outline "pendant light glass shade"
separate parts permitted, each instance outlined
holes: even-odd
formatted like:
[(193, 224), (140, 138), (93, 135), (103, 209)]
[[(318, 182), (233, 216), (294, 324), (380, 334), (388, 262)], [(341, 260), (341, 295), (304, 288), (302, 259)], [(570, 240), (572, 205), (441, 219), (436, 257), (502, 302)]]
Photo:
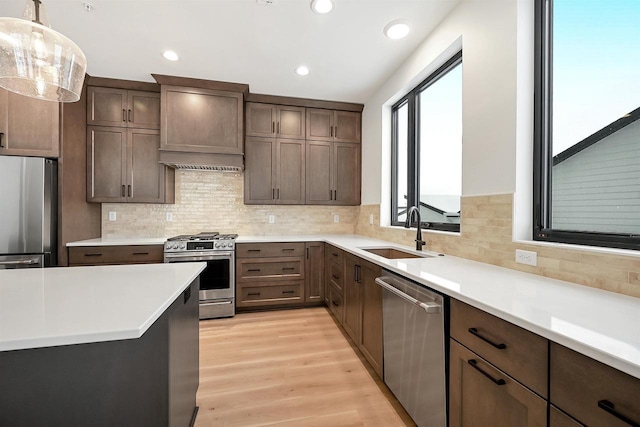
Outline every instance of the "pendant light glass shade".
[(73, 41), (39, 22), (49, 23), (46, 11), (39, 2), (27, 1), (24, 19), (0, 17), (0, 86), (13, 92), (39, 99), (62, 102), (74, 102), (79, 100), (85, 76), (86, 66), (86, 57), (80, 49)]

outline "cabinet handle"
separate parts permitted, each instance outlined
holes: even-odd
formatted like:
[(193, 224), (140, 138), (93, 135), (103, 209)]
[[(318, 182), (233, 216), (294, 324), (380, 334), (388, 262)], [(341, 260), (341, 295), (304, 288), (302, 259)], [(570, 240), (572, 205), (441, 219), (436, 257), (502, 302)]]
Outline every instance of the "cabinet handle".
[(338, 128), (336, 125), (334, 128), (334, 137), (337, 138)]
[(337, 276), (333, 274), (332, 273), (332, 278), (336, 280), (340, 279), (339, 278), (339, 276)]
[(132, 186), (130, 184), (126, 187), (128, 187), (128, 197), (132, 197)]
[(251, 292), (246, 295), (250, 296), (260, 296), (261, 293), (259, 292)]
[(121, 193), (122, 197), (125, 197), (125, 185), (122, 185), (122, 188)]
[(334, 196), (333, 200), (336, 201), (337, 201), (337, 190), (338, 189), (334, 190)]
[(3, 142), (4, 133), (0, 132), (0, 148), (5, 148)]
[(272, 133), (275, 133), (275, 122), (272, 122)]
[(307, 247), (306, 250), (306, 257), (308, 260), (310, 255), (309, 248), (309, 247)]
[(282, 271), (292, 271), (296, 269), (292, 267), (291, 267), (284, 267), (283, 266)]
[(602, 409), (624, 422), (633, 427), (640, 427), (640, 423), (638, 423), (617, 411), (615, 409), (615, 405), (611, 402), (607, 400), (599, 400), (598, 403), (598, 408)]
[(272, 189), (272, 200), (275, 200), (275, 189), (276, 188)]
[(492, 346), (497, 349), (502, 350), (507, 348), (506, 344), (502, 343), (497, 344), (479, 334), (477, 328), (470, 328), (469, 327), (468, 332), (484, 341)]
[(133, 255), (149, 255), (149, 252), (133, 252)]
[(130, 108), (128, 111), (128, 120), (129, 122), (133, 122), (132, 116), (133, 117), (132, 111)]
[(261, 250), (259, 249), (248, 249), (248, 252), (261, 252)]
[(478, 367), (477, 365), (477, 361), (475, 359), (471, 359), (467, 361), (469, 365), (470, 365), (486, 377), (488, 378), (498, 386), (505, 385), (506, 383), (504, 379), (497, 379), (492, 376)]
[(284, 252), (289, 251), (293, 251), (296, 249), (292, 248), (283, 248), (282, 251)]
[(260, 269), (249, 269), (246, 271), (251, 272), (259, 272), (262, 270)]
[(280, 190), (278, 187), (277, 192), (277, 200), (281, 199), (280, 198)]
[(335, 307), (339, 307), (341, 305), (337, 303), (333, 300), (331, 301), (332, 303)]
[(121, 110), (123, 111), (123, 120), (125, 123), (127, 119), (126, 114), (126, 109)]
[(330, 129), (330, 137), (333, 137), (333, 126), (331, 126)]
[(104, 254), (100, 253), (85, 253), (84, 256), (87, 257), (96, 257), (101, 256)]
[(338, 253), (332, 253), (332, 256), (337, 257), (338, 257)]
[(282, 291), (282, 294), (294, 294), (294, 291), (292, 290), (288, 290), (286, 291)]

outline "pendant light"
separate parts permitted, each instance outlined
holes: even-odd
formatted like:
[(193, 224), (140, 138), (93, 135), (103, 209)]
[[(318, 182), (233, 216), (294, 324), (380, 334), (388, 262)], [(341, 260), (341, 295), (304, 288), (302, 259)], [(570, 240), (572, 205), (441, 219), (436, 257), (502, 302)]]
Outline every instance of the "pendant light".
[(77, 45), (67, 37), (50, 28), (46, 9), (40, 0), (27, 0), (23, 19), (4, 17), (0, 17), (0, 87), (22, 95), (44, 100), (63, 102), (74, 102), (79, 100), (85, 76), (86, 66), (86, 57)]

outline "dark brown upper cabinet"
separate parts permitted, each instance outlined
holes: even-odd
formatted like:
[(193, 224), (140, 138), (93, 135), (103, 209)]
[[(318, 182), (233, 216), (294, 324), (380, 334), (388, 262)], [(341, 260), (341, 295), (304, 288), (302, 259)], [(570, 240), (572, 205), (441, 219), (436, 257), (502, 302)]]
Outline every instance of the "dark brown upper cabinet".
[(243, 154), (243, 134), (244, 130), (243, 107), (243, 93), (218, 90), (177, 86), (161, 85), (161, 149), (168, 151), (200, 153), (229, 154)]
[(158, 130), (144, 129), (130, 129), (119, 127), (103, 127), (89, 126), (87, 130), (87, 201), (114, 203), (122, 202), (143, 203), (174, 203), (174, 170), (159, 163), (160, 134)]
[(361, 144), (315, 141), (306, 140), (306, 204), (329, 205), (359, 205), (360, 199)]
[(245, 106), (246, 122), (246, 136), (267, 137), (298, 139), (305, 139), (305, 107), (286, 106), (248, 102)]
[(361, 113), (349, 111), (332, 110), (307, 108), (306, 113), (306, 140), (358, 143), (361, 143)]
[(244, 198), (245, 204), (305, 204), (305, 140), (247, 137), (245, 153), (245, 193)]
[(124, 127), (142, 129), (160, 129), (160, 94), (156, 92), (137, 91), (103, 87), (95, 87), (89, 86), (87, 93), (87, 125)]
[(56, 158), (59, 156), (61, 134), (60, 129), (61, 125), (62, 103), (40, 100), (24, 96), (0, 89), (0, 155), (30, 156)]

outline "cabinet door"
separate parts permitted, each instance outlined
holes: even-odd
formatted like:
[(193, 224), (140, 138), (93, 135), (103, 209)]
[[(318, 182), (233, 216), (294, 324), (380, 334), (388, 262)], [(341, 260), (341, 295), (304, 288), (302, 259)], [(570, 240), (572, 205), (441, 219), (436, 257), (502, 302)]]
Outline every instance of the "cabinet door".
[(87, 125), (127, 127), (127, 123), (128, 95), (126, 90), (112, 88), (92, 87), (88, 87), (87, 92)]
[(334, 116), (334, 141), (339, 142), (344, 142), (361, 143), (361, 114), (356, 112), (340, 111), (335, 111)]
[(161, 96), (161, 149), (183, 152), (194, 152), (224, 154), (243, 154), (243, 93), (168, 86), (163, 86)]
[(301, 205), (305, 203), (305, 140), (284, 140), (277, 140), (276, 149), (276, 204), (297, 204)]
[(60, 119), (61, 103), (40, 100), (20, 95), (0, 89), (0, 110), (6, 109), (0, 124), (0, 154), (7, 155), (48, 157), (58, 157), (60, 140)]
[(246, 124), (246, 136), (267, 137), (273, 137), (276, 133), (276, 123), (277, 119), (276, 114), (276, 106), (270, 104), (252, 103), (250, 102), (245, 104)]
[(344, 307), (343, 327), (356, 344), (360, 342), (361, 322), (361, 274), (362, 268), (358, 265), (357, 258), (350, 256), (346, 256), (345, 269)]
[(276, 130), (278, 138), (283, 138), (304, 139), (306, 134), (305, 131), (305, 107), (279, 106), (277, 108), (277, 117)]
[(383, 346), (382, 305), (382, 290), (380, 286), (375, 283), (375, 279), (381, 275), (381, 268), (373, 265), (364, 264), (361, 269), (362, 295), (362, 315), (361, 338), (359, 346), (364, 355), (380, 378), (383, 378)]
[(332, 162), (332, 143), (326, 142), (306, 141), (306, 204), (327, 205), (333, 204), (333, 193), (331, 177), (332, 168), (334, 167), (334, 162)]
[(165, 200), (165, 178), (166, 166), (159, 163), (159, 156), (160, 136), (158, 130), (144, 129), (129, 129), (127, 141), (127, 201), (141, 203), (163, 203)]
[(333, 141), (333, 127), (334, 111), (332, 110), (316, 109), (306, 109), (306, 139), (310, 140), (329, 141)]
[(127, 128), (92, 127), (92, 126), (87, 128), (87, 202), (126, 202), (126, 148)]
[(306, 254), (305, 267), (306, 271), (305, 290), (305, 302), (321, 302), (325, 299), (324, 290), (324, 242), (308, 242), (306, 245)]
[(360, 169), (360, 144), (340, 143), (333, 143), (333, 176), (334, 181), (332, 186), (334, 190), (334, 199), (333, 204), (338, 205), (356, 205), (360, 204), (360, 190), (361, 192), (360, 178), (361, 174)]
[(160, 129), (160, 93), (139, 91), (128, 91), (128, 109), (127, 113), (128, 127), (140, 129)]
[(263, 138), (247, 137), (246, 144), (245, 162), (244, 183), (244, 204), (275, 204), (275, 149), (276, 140), (272, 138)]
[(449, 423), (450, 427), (463, 426), (506, 426), (545, 427), (547, 420), (547, 405), (546, 401), (482, 359), (478, 356), (453, 340), (450, 340), (450, 378)]

